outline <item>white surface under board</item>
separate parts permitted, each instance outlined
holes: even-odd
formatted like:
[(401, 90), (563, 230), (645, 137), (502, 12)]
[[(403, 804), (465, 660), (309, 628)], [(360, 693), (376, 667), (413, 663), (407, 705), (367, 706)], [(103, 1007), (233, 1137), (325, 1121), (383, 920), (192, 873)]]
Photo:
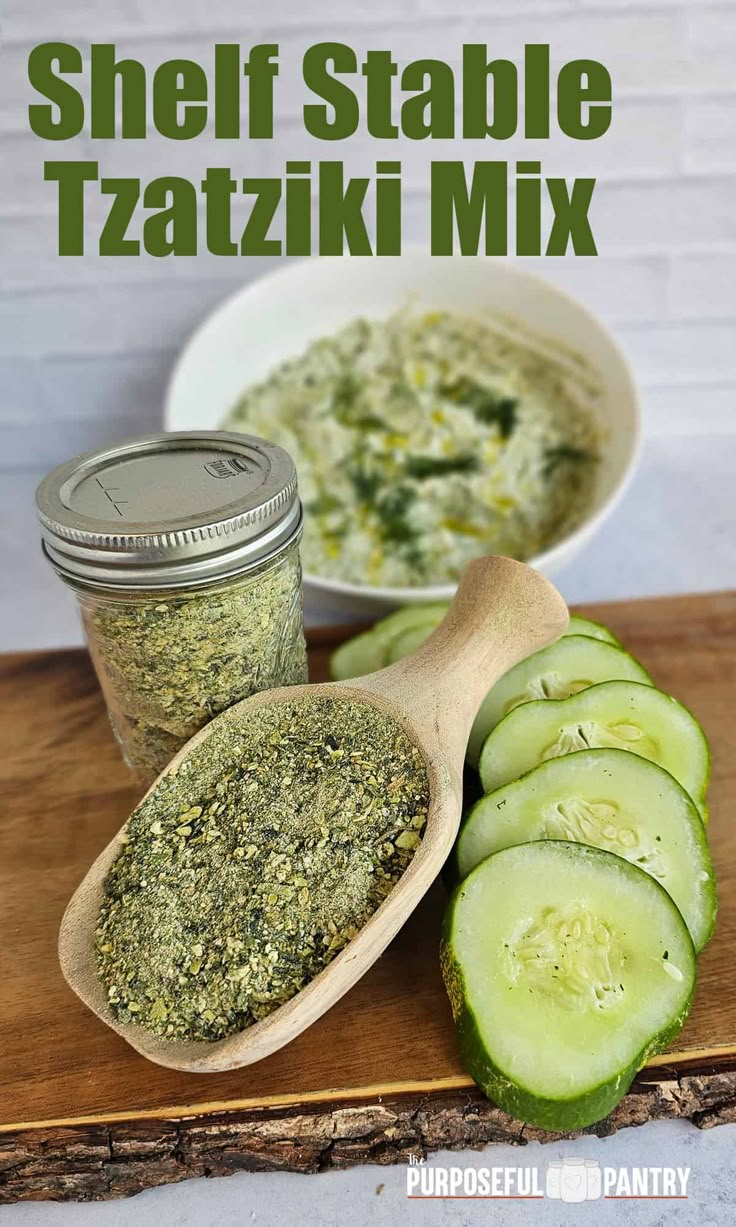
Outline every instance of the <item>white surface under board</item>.
[(607, 1139), (588, 1138), (543, 1146), (534, 1142), (525, 1147), (493, 1146), (482, 1152), (437, 1153), (428, 1161), (435, 1166), (536, 1166), (543, 1188), (548, 1160), (575, 1156), (599, 1161), (601, 1168), (649, 1165), (690, 1168), (687, 1200), (602, 1200), (576, 1205), (549, 1200), (529, 1201), (407, 1200), (406, 1167), (366, 1167), (308, 1176), (280, 1173), (240, 1173), (228, 1178), (200, 1179), (145, 1192), (128, 1201), (87, 1205), (27, 1204), (0, 1210), (0, 1225), (10, 1227), (291, 1227), (446, 1227), (469, 1227), (490, 1223), (497, 1227), (574, 1227), (575, 1222), (584, 1227), (678, 1227), (733, 1227), (736, 1203), (736, 1124), (702, 1132), (687, 1122), (660, 1122), (622, 1132)]

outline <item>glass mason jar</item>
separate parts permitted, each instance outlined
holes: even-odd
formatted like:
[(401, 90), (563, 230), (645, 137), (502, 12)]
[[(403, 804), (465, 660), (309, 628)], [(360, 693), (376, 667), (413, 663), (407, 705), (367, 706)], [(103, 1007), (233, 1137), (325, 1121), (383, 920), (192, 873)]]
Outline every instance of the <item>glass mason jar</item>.
[(284, 450), (256, 437), (222, 432), (190, 432), (148, 436), (84, 456), (53, 471), (38, 488), (37, 499), (45, 552), (59, 574), (77, 595), (89, 649), (107, 704), (112, 726), (127, 763), (145, 783), (153, 780), (188, 739), (220, 711), (258, 691), (307, 681), (299, 552), (302, 518), (293, 463)]

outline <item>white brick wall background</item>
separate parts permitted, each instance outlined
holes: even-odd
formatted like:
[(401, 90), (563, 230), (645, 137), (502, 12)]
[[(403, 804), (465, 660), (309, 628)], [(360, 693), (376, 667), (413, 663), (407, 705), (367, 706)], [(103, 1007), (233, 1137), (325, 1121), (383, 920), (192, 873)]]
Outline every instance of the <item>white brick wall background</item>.
[[(56, 186), (43, 181), (44, 158), (96, 157), (105, 175), (182, 174), (194, 180), (207, 165), (230, 165), (235, 174), (282, 174), (286, 158), (343, 156), (351, 170), (370, 172), (377, 157), (400, 157), (404, 166), (405, 239), (427, 239), (429, 164), (433, 157), (541, 157), (546, 173), (595, 175), (598, 181), (591, 214), (600, 257), (529, 261), (609, 321), (633, 363), (645, 403), (646, 465), (660, 467), (666, 454), (687, 478), (695, 456), (705, 487), (719, 481), (708, 466), (736, 458), (736, 0), (386, 0), (170, 0), (0, 0), (0, 485), (0, 511), (15, 513), (0, 530), (0, 546), (17, 566), (35, 546), (27, 501), (37, 475), (69, 455), (122, 435), (158, 426), (165, 378), (177, 350), (206, 312), (233, 288), (257, 275), (270, 262), (208, 256), (165, 260), (56, 256)], [(304, 133), (299, 113), (308, 96), (298, 71), (305, 47), (325, 37), (347, 42), (360, 50), (389, 47), (401, 62), (424, 55), (458, 62), (463, 41), (487, 42), (493, 54), (519, 60), (525, 42), (549, 42), (555, 64), (579, 56), (603, 60), (615, 86), (612, 129), (600, 141), (575, 142), (554, 134), (549, 142), (376, 142), (362, 132), (347, 142), (321, 144)], [(170, 56), (187, 56), (209, 66), (215, 41), (278, 42), (282, 56), (276, 96), (277, 130), (274, 142), (214, 142), (211, 131), (192, 142), (138, 141), (45, 143), (29, 132), (26, 107), (33, 98), (26, 76), (27, 55), (36, 42), (63, 38), (86, 50), (91, 42), (115, 41), (120, 55), (133, 55), (152, 67)], [(650, 587), (712, 585), (712, 573), (694, 562), (693, 583), (675, 583), (673, 569), (654, 576)], [(730, 480), (718, 493), (724, 552), (735, 518)], [(26, 632), (8, 614), (0, 608), (0, 633), (6, 643), (24, 643)], [(572, 585), (572, 596), (610, 595), (584, 578)], [(103, 213), (92, 192), (89, 232), (93, 247)], [(644, 576), (628, 583), (631, 590), (647, 590)]]

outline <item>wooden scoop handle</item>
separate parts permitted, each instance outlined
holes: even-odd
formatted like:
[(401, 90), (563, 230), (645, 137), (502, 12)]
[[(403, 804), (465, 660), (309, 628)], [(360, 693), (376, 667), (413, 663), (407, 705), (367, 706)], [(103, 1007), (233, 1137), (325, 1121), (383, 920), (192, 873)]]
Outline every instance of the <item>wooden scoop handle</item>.
[(568, 625), (567, 605), (552, 584), (539, 573), (524, 564), (505, 557), (484, 557), (471, 562), (465, 569), (456, 594), (442, 623), (412, 655), (362, 681), (367, 687), (390, 695), (421, 726), (432, 722), (436, 731), (455, 736), (463, 746), (481, 702), (494, 683), (515, 664), (560, 637)]

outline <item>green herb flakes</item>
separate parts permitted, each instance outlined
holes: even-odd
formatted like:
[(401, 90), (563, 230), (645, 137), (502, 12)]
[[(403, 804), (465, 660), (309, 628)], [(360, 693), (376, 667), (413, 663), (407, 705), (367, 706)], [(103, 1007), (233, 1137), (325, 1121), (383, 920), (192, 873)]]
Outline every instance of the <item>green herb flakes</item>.
[(256, 692), (278, 686), (302, 683), (307, 680), (306, 652), (302, 628), (301, 583), (298, 548), (294, 545), (277, 561), (219, 587), (198, 592), (119, 599), (86, 598), (83, 605), (86, 630), (111, 713), (113, 727), (131, 766), (152, 780), (195, 732), (221, 711)]
[(249, 388), (226, 419), (226, 429), (256, 431), (281, 443), (294, 458), (307, 511), (302, 556), (309, 573), (354, 584), (404, 588), (456, 582), (469, 560), (490, 552), (527, 560), (549, 547), (582, 522), (595, 492), (596, 465), (570, 462), (577, 456), (598, 457), (603, 442), (597, 418), (603, 390), (595, 373), (580, 357), (529, 333), (511, 321), (483, 313), (476, 318), (448, 311), (424, 311), (411, 301), (387, 318), (356, 319), (271, 371), (265, 379)]
[(559, 467), (566, 465), (588, 465), (597, 460), (596, 455), (589, 450), (567, 445), (561, 445), (556, 447), (548, 448), (545, 452), (543, 474), (545, 478), (550, 478)]
[(345, 700), (310, 698), (234, 713), (216, 723), (206, 741), (192, 750), (175, 774), (168, 774), (129, 819), (126, 841), (106, 880), (96, 936), (97, 962), (113, 1013), (120, 1022), (134, 1022), (165, 1038), (213, 1041), (243, 1029), (272, 1012), (302, 988), (352, 939), (394, 887), (420, 844), (429, 805), (427, 773), (420, 752), (394, 720), (374, 707)]

